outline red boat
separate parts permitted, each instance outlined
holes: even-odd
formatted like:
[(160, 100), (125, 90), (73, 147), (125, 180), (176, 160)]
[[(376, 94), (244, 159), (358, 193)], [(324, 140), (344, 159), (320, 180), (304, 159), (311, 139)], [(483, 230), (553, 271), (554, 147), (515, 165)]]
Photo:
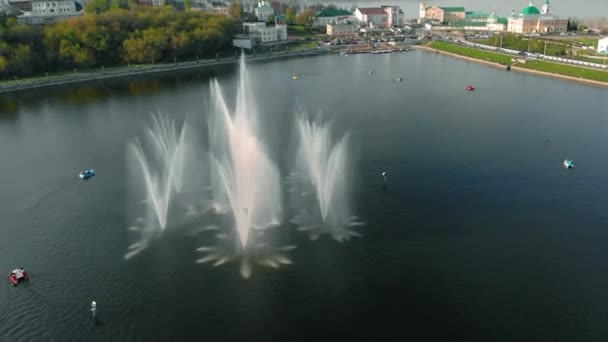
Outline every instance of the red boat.
[(474, 91), (475, 89), (472, 85), (468, 85), (465, 87), (467, 91)]
[(20, 282), (29, 280), (29, 275), (22, 269), (24, 268), (20, 268), (12, 271), (9, 275), (9, 279), (14, 285), (18, 285)]

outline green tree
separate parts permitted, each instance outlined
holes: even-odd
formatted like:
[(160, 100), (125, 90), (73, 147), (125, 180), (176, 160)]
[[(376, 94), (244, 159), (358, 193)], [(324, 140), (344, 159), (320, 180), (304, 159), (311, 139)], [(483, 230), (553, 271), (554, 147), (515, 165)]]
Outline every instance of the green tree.
[(122, 0), (111, 0), (109, 8), (113, 10), (119, 9), (123, 7), (122, 4)]
[(0, 54), (0, 72), (4, 73), (7, 69), (9, 65), (9, 60), (5, 56), (1, 56)]
[(295, 22), (301, 25), (310, 25), (316, 16), (316, 11), (312, 9), (308, 8), (300, 13), (297, 17)]
[(100, 13), (108, 11), (110, 7), (110, 1), (108, 0), (91, 0), (85, 4), (85, 12), (90, 13)]
[(285, 19), (286, 23), (290, 25), (294, 24), (294, 23), (296, 19), (296, 12), (294, 8), (292, 7), (288, 7), (285, 12)]
[(25, 75), (29, 74), (33, 71), (32, 56), (32, 51), (30, 45), (22, 45), (20, 44), (13, 50), (8, 67), (9, 71), (14, 74), (21, 75)]
[(190, 0), (184, 0), (184, 8), (186, 11), (190, 11), (192, 6), (192, 1)]

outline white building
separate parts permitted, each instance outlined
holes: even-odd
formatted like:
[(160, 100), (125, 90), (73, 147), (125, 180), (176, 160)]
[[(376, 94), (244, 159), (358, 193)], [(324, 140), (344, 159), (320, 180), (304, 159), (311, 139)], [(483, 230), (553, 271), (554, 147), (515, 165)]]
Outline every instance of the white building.
[(329, 36), (350, 36), (355, 35), (358, 31), (358, 25), (351, 23), (334, 23), (326, 25), (326, 34)]
[(608, 37), (604, 37), (604, 38), (598, 40), (598, 44), (597, 51), (599, 53), (604, 53), (608, 54)]
[(314, 27), (326, 27), (326, 25), (336, 23), (342, 23), (350, 21), (354, 21), (357, 20), (356, 16), (352, 13), (348, 11), (344, 10), (330, 9), (323, 9), (317, 16), (314, 21), (313, 24)]
[(52, 1), (42, 0), (32, 0), (32, 11), (28, 12), (24, 12), (24, 14), (17, 17), (18, 23), (33, 24), (39, 24), (52, 23), (73, 17), (82, 15), (85, 11), (77, 11), (75, 1), (73, 0), (56, 0)]
[(255, 14), (258, 20), (258, 21), (267, 22), (272, 14), (273, 16), (274, 14), (274, 9), (270, 6), (268, 2), (267, 2), (263, 0), (258, 2), (258, 6), (255, 10)]
[(530, 34), (535, 33), (539, 34), (557, 32), (564, 32), (567, 30), (568, 18), (554, 15), (550, 13), (550, 4), (549, 0), (546, 0), (541, 11), (530, 2), (528, 7), (524, 8), (520, 14), (512, 13), (508, 20), (508, 24), (507, 28), (508, 32)]
[(394, 26), (398, 26), (403, 24), (404, 15), (398, 6), (377, 6), (379, 7), (357, 8), (354, 13), (357, 19), (362, 24), (374, 28), (390, 28)]
[(253, 38), (259, 43), (269, 43), (287, 40), (287, 26), (283, 24), (276, 24), (275, 26), (267, 27), (265, 22), (256, 22), (254, 23), (244, 23), (243, 26), (244, 32), (247, 37)]

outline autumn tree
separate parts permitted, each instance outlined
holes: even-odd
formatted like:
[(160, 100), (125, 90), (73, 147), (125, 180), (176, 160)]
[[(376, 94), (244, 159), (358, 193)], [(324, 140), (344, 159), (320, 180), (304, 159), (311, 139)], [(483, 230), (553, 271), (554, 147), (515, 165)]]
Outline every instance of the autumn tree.
[(232, 19), (236, 21), (240, 21), (242, 16), (242, 5), (238, 2), (232, 2), (229, 8), (229, 14)]

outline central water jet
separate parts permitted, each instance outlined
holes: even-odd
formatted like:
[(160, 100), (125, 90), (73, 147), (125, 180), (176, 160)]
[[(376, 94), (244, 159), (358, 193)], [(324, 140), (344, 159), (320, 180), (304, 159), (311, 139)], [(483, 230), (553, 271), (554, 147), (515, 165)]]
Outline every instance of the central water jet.
[(214, 101), (213, 112), (217, 114), (214, 125), (210, 125), (211, 130), (210, 135), (211, 158), (216, 172), (217, 181), (213, 182), (215, 193), (220, 200), (224, 200), (230, 208), (235, 222), (235, 231), (238, 236), (239, 248), (245, 250), (252, 242), (251, 229), (260, 230), (278, 224), (281, 209), (280, 188), (280, 177), (278, 169), (269, 158), (261, 141), (257, 123), (256, 105), (248, 93), (246, 69), (243, 56), (241, 57), (240, 70), (235, 109), (231, 112), (225, 100), (217, 80), (212, 83), (211, 96)]

